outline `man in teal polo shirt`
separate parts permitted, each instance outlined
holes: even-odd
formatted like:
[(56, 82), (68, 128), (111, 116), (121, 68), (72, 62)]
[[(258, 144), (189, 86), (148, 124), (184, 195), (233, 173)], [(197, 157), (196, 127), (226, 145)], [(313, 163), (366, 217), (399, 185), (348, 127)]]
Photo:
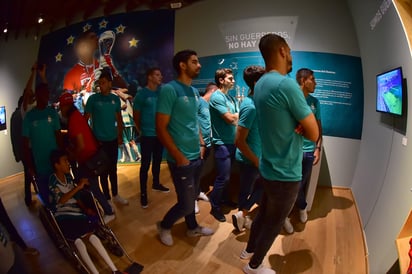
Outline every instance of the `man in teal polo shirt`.
[(315, 117), (306, 102), (302, 92), (294, 80), (286, 76), (292, 69), (292, 59), (289, 47), (285, 39), (275, 34), (267, 34), (260, 39), (259, 48), (266, 65), (266, 72), (256, 84), (254, 98), (257, 114), (259, 131), (262, 143), (262, 154), (259, 165), (264, 190), (260, 205), (259, 211), (252, 225), (250, 235), (246, 249), (242, 251), (241, 257), (245, 259), (251, 258), (249, 262), (243, 269), (245, 273), (250, 274), (265, 271), (265, 273), (276, 273), (262, 266), (262, 262), (267, 253), (281, 229), (296, 200), (302, 176), (302, 154), (303, 136), (315, 142), (319, 136), (319, 131)]
[(212, 235), (214, 231), (205, 227), (199, 226), (196, 220), (194, 208), (199, 186), (199, 180), (201, 169), (201, 161), (204, 151), (204, 144), (200, 132), (198, 124), (197, 115), (199, 105), (198, 100), (199, 95), (197, 90), (191, 86), (193, 79), (199, 75), (201, 66), (198, 59), (196, 52), (191, 50), (185, 50), (177, 53), (173, 59), (173, 65), (178, 75), (177, 79), (163, 86), (160, 92), (156, 117), (156, 128), (158, 137), (165, 147), (167, 151), (167, 161), (177, 195), (177, 203), (167, 212), (162, 221), (157, 223), (157, 227), (160, 239), (162, 243), (168, 246), (174, 245), (170, 230), (175, 222), (184, 217), (188, 229), (187, 235), (191, 237)]
[(233, 73), (231, 69), (218, 69), (215, 73), (215, 81), (219, 89), (214, 92), (211, 97), (209, 103), (212, 128), (212, 141), (214, 148), (214, 152), (217, 173), (212, 192), (210, 196), (211, 208), (211, 213), (219, 222), (224, 222), (226, 219), (221, 210), (221, 207), (224, 191), (230, 179), (231, 166), (235, 151), (235, 139), (236, 125), (238, 121), (238, 112), (237, 103), (233, 97), (228, 94), (235, 84)]
[[(320, 104), (318, 99), (311, 95), (311, 94), (315, 92), (316, 82), (313, 71), (307, 68), (300, 68), (296, 74), (296, 80), (300, 87), (305, 97), (307, 103), (311, 109), (317, 121), (320, 132), (320, 138), (315, 142), (304, 138), (303, 147), (302, 174), (302, 179), (297, 199), (295, 203), (299, 210), (299, 218), (302, 223), (306, 222), (308, 217), (306, 207), (307, 207), (306, 196), (306, 188), (310, 181), (312, 172), (313, 165), (315, 165), (319, 162), (322, 143), (322, 133), (320, 109)], [(289, 218), (286, 218), (284, 226), (285, 230), (289, 233), (293, 233), (294, 229)]]
[[(49, 96), (49, 92), (47, 84), (42, 83), (35, 89), (36, 103), (37, 101), (36, 107), (29, 111), (26, 115), (23, 121), (23, 137), (25, 160), (27, 162), (31, 176), (35, 176), (38, 185), (40, 197), (41, 197), (44, 203), (49, 204), (48, 178), (53, 173), (53, 169), (49, 160), (50, 153), (57, 148), (57, 141), (60, 130), (60, 121), (57, 112), (52, 108), (48, 106)], [(33, 155), (34, 163), (33, 162), (31, 155)]]
[(242, 231), (243, 227), (250, 229), (252, 221), (248, 213), (252, 206), (256, 203), (260, 201), (262, 190), (260, 186), (255, 183), (259, 176), (259, 159), (261, 155), (261, 143), (256, 116), (256, 109), (253, 101), (254, 89), (256, 83), (265, 72), (265, 68), (258, 66), (248, 66), (243, 73), (243, 79), (248, 86), (250, 91), (247, 97), (241, 103), (239, 114), (239, 120), (236, 133), (235, 143), (237, 148), (235, 157), (239, 165), (239, 184), (238, 212), (232, 215), (232, 222), (234, 226), (238, 231)]
[(111, 189), (114, 201), (124, 205), (129, 203), (128, 201), (120, 196), (118, 192), (117, 163), (118, 157), (118, 146), (123, 143), (122, 136), (123, 126), (121, 114), (120, 99), (115, 95), (111, 93), (112, 83), (112, 76), (107, 70), (103, 70), (98, 81), (100, 92), (90, 96), (85, 107), (85, 119), (91, 119), (92, 128), (96, 138), (101, 144), (102, 148), (106, 153), (110, 159), (110, 164), (107, 172), (100, 177), (100, 182), (107, 200), (111, 200), (108, 183), (108, 177), (110, 177)]
[(160, 183), (160, 169), (163, 153), (163, 146), (157, 137), (156, 130), (155, 119), (158, 97), (163, 78), (159, 68), (154, 67), (148, 70), (146, 74), (147, 84), (145, 88), (139, 90), (134, 100), (134, 112), (133, 114), (136, 127), (140, 133), (141, 155), (141, 163), (139, 175), (140, 179), (140, 201), (142, 208), (148, 208), (147, 189), (148, 171), (153, 157), (152, 168), (153, 183), (152, 186), (152, 190), (168, 193), (169, 189), (161, 184)]

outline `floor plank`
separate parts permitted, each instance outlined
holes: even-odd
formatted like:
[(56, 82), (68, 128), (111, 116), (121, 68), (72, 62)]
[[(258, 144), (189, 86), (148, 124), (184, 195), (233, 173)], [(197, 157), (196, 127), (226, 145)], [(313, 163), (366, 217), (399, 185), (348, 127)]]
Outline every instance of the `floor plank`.
[[(167, 248), (158, 241), (155, 224), (176, 201), (173, 191), (167, 194), (149, 191), (149, 209), (141, 209), (138, 198), (138, 165), (121, 165), (118, 170), (120, 194), (130, 200), (129, 206), (116, 206), (117, 219), (110, 225), (132, 258), (145, 266), (144, 273), (156, 274), (171, 273), (228, 274), (242, 273), (241, 268), (246, 262), (239, 259), (239, 254), (246, 244), (249, 232), (235, 233), (229, 216), (236, 211), (227, 211), (227, 223), (217, 223), (209, 213), (210, 205), (205, 202), (199, 202), (201, 212), (198, 216), (199, 223), (216, 229), (216, 233), (211, 237), (193, 238), (186, 237), (186, 228), (182, 219), (172, 229), (175, 245)], [(367, 272), (363, 234), (356, 209), (350, 189), (319, 187), (307, 224), (299, 224), (296, 212), (293, 212), (292, 222), (296, 232), (290, 236), (283, 233), (276, 239), (265, 260), (265, 264), (272, 267), (279, 274), (301, 273), (316, 274), (344, 273), (363, 274)], [(37, 257), (27, 257), (27, 264), (32, 273), (59, 273), (70, 274), (76, 272), (53, 245), (37, 216), (37, 211), (28, 211), (23, 202), (23, 177), (20, 175), (0, 180), (0, 195), (15, 225), (29, 245), (38, 248), (41, 254)], [(172, 189), (173, 187), (167, 165), (162, 164), (161, 182)], [(94, 255), (98, 267), (102, 273), (110, 273), (103, 263)], [(120, 259), (113, 257), (116, 265), (125, 268), (128, 262), (124, 257)], [(149, 187), (151, 181), (149, 176)]]

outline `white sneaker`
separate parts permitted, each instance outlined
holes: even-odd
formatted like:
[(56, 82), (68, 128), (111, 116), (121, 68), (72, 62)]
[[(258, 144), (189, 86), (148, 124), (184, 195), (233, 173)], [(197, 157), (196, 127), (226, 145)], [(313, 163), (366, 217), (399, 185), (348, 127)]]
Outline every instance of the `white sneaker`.
[(198, 196), (198, 199), (200, 199), (204, 201), (209, 202), (209, 198), (208, 197), (204, 192), (200, 192)]
[(305, 209), (301, 210), (299, 210), (300, 220), (302, 223), (306, 223), (308, 219), (308, 217), (307, 210)]
[(247, 249), (242, 250), (242, 251), (240, 255), (240, 258), (244, 260), (248, 260), (252, 257), (254, 253), (252, 252), (250, 252), (250, 253), (245, 250)]
[(244, 226), (245, 220), (244, 216), (243, 218), (243, 213), (242, 211), (238, 211), (238, 212), (232, 215), (232, 221), (233, 225), (238, 231), (242, 231)]
[(173, 239), (171, 234), (171, 230), (169, 229), (163, 229), (160, 224), (162, 222), (158, 221), (156, 225), (157, 225), (157, 229), (159, 234), (160, 241), (165, 245), (168, 246), (172, 246), (173, 244)]
[(124, 198), (119, 195), (117, 195), (113, 197), (113, 200), (118, 203), (123, 205), (127, 205), (129, 204), (128, 200)]
[(206, 227), (199, 226), (192, 230), (188, 230), (187, 232), (187, 236), (191, 237), (204, 236), (209, 236), (213, 234), (214, 234), (214, 230), (211, 229)]
[(244, 227), (249, 230), (250, 230), (252, 225), (253, 221), (249, 215), (245, 216), (245, 218)]
[(113, 214), (109, 215), (104, 215), (103, 220), (105, 224), (107, 224), (114, 220), (115, 219), (115, 215)]
[(245, 265), (243, 269), (243, 272), (247, 274), (275, 274), (277, 273), (273, 270), (269, 268), (263, 266), (262, 264), (255, 269), (251, 268), (249, 264), (249, 263)]
[(200, 211), (198, 204), (198, 202), (199, 201), (195, 200), (195, 210), (194, 208), (195, 214), (198, 214)]
[(286, 218), (283, 226), (285, 230), (288, 234), (292, 234), (294, 231), (294, 229), (290, 221), (290, 218)]

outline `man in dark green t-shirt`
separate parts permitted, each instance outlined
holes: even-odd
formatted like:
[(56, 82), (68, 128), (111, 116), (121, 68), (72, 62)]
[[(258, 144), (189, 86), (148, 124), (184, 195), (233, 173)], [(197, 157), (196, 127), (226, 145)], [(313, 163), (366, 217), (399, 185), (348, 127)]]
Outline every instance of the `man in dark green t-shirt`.
[(51, 151), (57, 148), (58, 144), (57, 140), (60, 132), (60, 121), (56, 110), (48, 106), (49, 96), (49, 92), (47, 84), (42, 83), (35, 89), (36, 103), (37, 101), (36, 107), (29, 111), (26, 115), (23, 121), (23, 140), (25, 160), (29, 168), (29, 174), (36, 177), (36, 181), (39, 189), (39, 194), (45, 204), (49, 203), (48, 177), (52, 174), (53, 170), (49, 160), (49, 158)]
[(319, 132), (315, 117), (306, 102), (302, 92), (294, 80), (286, 76), (292, 69), (292, 59), (290, 49), (285, 39), (275, 34), (267, 34), (260, 39), (259, 48), (265, 62), (266, 73), (260, 78), (255, 87), (254, 100), (257, 114), (258, 126), (262, 144), (262, 153), (259, 163), (259, 169), (262, 177), (263, 193), (258, 213), (252, 225), (250, 235), (246, 249), (242, 251), (241, 258), (250, 259), (248, 264), (244, 266), (243, 271), (248, 274), (261, 272), (268, 273), (276, 273), (262, 266), (262, 262), (267, 253), (281, 229), (296, 200), (302, 176), (302, 154), (303, 136), (312, 141), (317, 141)]
[(207, 236), (214, 233), (213, 229), (199, 226), (196, 220), (194, 208), (198, 190), (201, 167), (205, 146), (200, 132), (197, 117), (199, 92), (191, 86), (193, 78), (197, 77), (200, 72), (201, 67), (196, 52), (189, 50), (184, 50), (176, 54), (173, 59), (173, 65), (178, 75), (177, 79), (168, 83), (162, 87), (159, 96), (156, 117), (156, 129), (158, 137), (165, 147), (167, 151), (167, 161), (177, 196), (177, 203), (167, 212), (162, 221), (157, 223), (157, 227), (160, 239), (162, 243), (168, 246), (173, 245), (173, 239), (170, 231), (175, 222), (184, 217), (188, 228), (187, 235), (191, 237), (200, 236)]

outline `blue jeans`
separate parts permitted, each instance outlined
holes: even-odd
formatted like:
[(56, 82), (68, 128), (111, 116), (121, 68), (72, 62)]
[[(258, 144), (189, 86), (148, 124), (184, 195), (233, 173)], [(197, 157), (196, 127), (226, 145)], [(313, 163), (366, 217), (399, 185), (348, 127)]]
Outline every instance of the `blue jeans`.
[(258, 178), (260, 177), (258, 168), (250, 164), (243, 163), (238, 161), (240, 172), (239, 174), (240, 178), (239, 182), (240, 182), (239, 196), (238, 200), (239, 210), (249, 210), (256, 203), (260, 202), (263, 190), (260, 183)]
[(253, 267), (259, 266), (262, 262), (268, 250), (269, 250), (280, 231), (296, 200), (299, 189), (300, 182), (290, 182), (270, 181), (263, 178), (262, 183), (264, 192), (260, 204), (258, 213), (252, 224), (250, 235), (246, 249), (247, 252), (254, 253), (249, 263)]
[(234, 158), (235, 150), (235, 145), (231, 144), (227, 144), (223, 145), (214, 145), (215, 154), (215, 158), (217, 173), (212, 192), (210, 196), (210, 200), (212, 208), (220, 209), (220, 207), (223, 196), (224, 191), (228, 183), (230, 178), (232, 159)]
[(107, 172), (100, 176), (100, 183), (104, 194), (107, 200), (111, 200), (108, 183), (108, 178), (110, 178), (112, 196), (116, 196), (118, 193), (118, 183), (117, 172), (118, 150), (118, 142), (116, 138), (115, 140), (111, 141), (100, 141), (102, 145), (101, 149), (105, 151), (110, 160), (110, 163)]
[(196, 219), (194, 210), (195, 204), (195, 200), (197, 196), (197, 190), (199, 187), (199, 181), (201, 169), (201, 159), (191, 160), (189, 165), (181, 167), (177, 167), (175, 163), (168, 162), (169, 169), (171, 174), (177, 196), (177, 202), (165, 215), (161, 223), (161, 227), (165, 229), (170, 229), (176, 221), (183, 217), (189, 230), (195, 229), (198, 225)]
[(79, 164), (78, 169), (78, 178), (75, 178), (79, 180), (82, 178), (87, 178), (89, 182), (89, 188), (92, 193), (101, 206), (103, 210), (106, 215), (110, 215), (114, 214), (113, 210), (105, 196), (102, 192), (99, 185), (98, 178), (98, 177), (88, 170), (88, 169), (85, 164)]
[(162, 159), (163, 153), (163, 147), (159, 139), (155, 136), (141, 136), (140, 140), (141, 152), (141, 164), (139, 178), (140, 176), (140, 188), (141, 194), (146, 194), (147, 190), (148, 171), (152, 160), (153, 157), (152, 167), (153, 185), (157, 185), (160, 183), (159, 179), (160, 171), (160, 167)]
[(314, 160), (314, 156), (313, 152), (304, 152), (303, 154), (302, 167), (302, 179), (298, 195), (296, 202), (296, 206), (301, 210), (305, 209), (307, 205), (306, 198), (306, 188), (310, 181), (313, 165)]

